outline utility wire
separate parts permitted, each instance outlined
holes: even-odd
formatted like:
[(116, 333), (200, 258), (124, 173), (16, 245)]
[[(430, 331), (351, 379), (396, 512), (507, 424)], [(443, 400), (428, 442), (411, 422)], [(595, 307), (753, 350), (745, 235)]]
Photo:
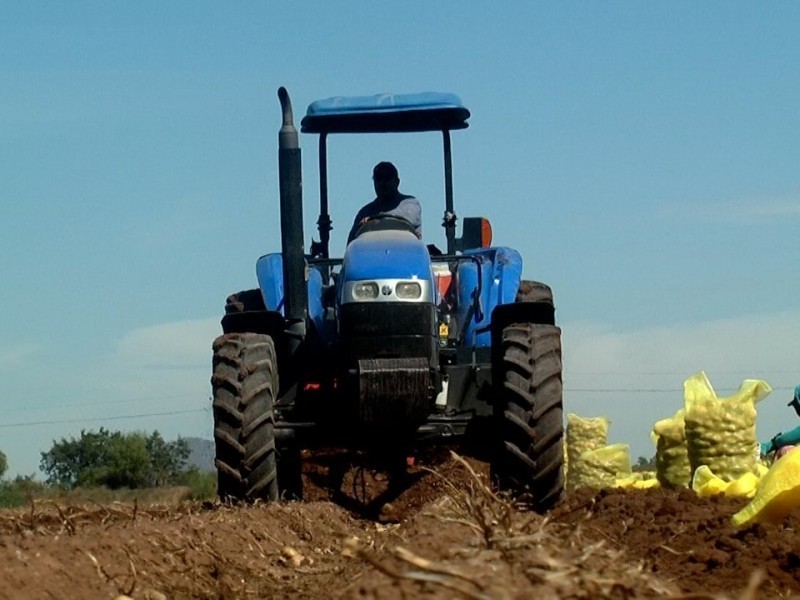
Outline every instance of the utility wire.
[[(130, 415), (58, 420), (49, 420), (7, 423), (0, 423), (0, 428), (24, 427), (32, 426), (111, 421), (144, 418), (158, 416), (168, 416), (204, 412), (209, 412), (210, 407), (202, 408), (161, 412), (141, 413)], [(684, 393), (683, 388), (564, 388), (564, 392), (577, 393)], [(771, 391), (789, 391), (795, 389), (791, 387), (774, 387)]]
[(144, 413), (129, 415), (89, 418), (62, 420), (36, 421), (11, 423), (0, 423), (0, 428), (6, 428), (45, 425), (80, 423), (110, 421), (151, 417), (158, 416), (166, 416), (191, 413), (206, 412), (210, 409), (204, 408), (200, 409), (194, 409), (148, 413)]
[[(595, 393), (606, 394), (661, 394), (665, 393), (676, 394), (674, 393), (683, 394), (683, 388), (663, 388), (659, 389), (653, 388), (631, 388), (619, 389), (605, 388), (601, 389), (597, 388), (564, 388), (565, 392)], [(771, 391), (776, 392), (790, 390), (794, 390), (794, 387), (774, 387)]]
[(188, 398), (191, 397), (197, 398), (197, 394), (192, 393), (190, 394), (179, 394), (163, 396), (146, 396), (117, 400), (108, 400), (52, 405), (47, 405), (29, 406), (16, 408), (12, 408), (7, 412), (24, 412), (47, 411), (76, 408), (120, 404), (160, 401)]
[[(681, 388), (597, 388), (564, 388), (564, 392), (598, 393), (683, 393), (685, 389)], [(773, 387), (771, 391), (781, 391), (794, 390), (794, 387)]]

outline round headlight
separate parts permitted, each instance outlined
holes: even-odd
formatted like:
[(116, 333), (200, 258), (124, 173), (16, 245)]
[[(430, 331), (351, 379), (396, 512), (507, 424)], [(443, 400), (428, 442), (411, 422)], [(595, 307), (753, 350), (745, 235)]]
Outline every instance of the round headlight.
[(373, 282), (363, 282), (361, 283), (356, 283), (353, 287), (353, 295), (356, 300), (364, 300), (377, 298), (379, 290), (377, 283)]
[(417, 299), (421, 297), (422, 290), (419, 282), (399, 282), (396, 286), (395, 292), (398, 298), (403, 299)]

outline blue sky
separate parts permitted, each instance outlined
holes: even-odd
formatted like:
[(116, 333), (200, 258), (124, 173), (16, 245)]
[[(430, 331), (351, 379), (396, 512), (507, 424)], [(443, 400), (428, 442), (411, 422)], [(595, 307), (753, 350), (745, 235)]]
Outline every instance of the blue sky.
[[(254, 286), (256, 257), (279, 249), (276, 136), (280, 121), (276, 90), (282, 84), (290, 90), (298, 120), (311, 101), (331, 96), (434, 91), (456, 92), (473, 113), (469, 130), (453, 133), (456, 208), (460, 216), (483, 215), (492, 220), (496, 242), (516, 248), (525, 257), (525, 276), (552, 284), (563, 334), (566, 411), (611, 418), (610, 441), (631, 443), (633, 457), (654, 453), (648, 437), (653, 423), (681, 407), (683, 379), (704, 369), (720, 394), (732, 392), (744, 378), (764, 378), (776, 391), (759, 405), (759, 435), (764, 438), (798, 424), (786, 405), (800, 376), (797, 341), (800, 325), (797, 233), (800, 228), (800, 110), (800, 45), (796, 33), (800, 7), (797, 3), (693, 2), (518, 3), (514, 9), (466, 2), (118, 2), (7, 2), (0, 5), (0, 370), (3, 387), (0, 445), (14, 473), (33, 473), (53, 439), (79, 434), (81, 428), (158, 429), (165, 435), (211, 436), (210, 349), (228, 293)], [(439, 136), (419, 134), (388, 137), (340, 136), (330, 140), (332, 246), (341, 250), (353, 215), (372, 195), (370, 171), (377, 160), (393, 160), (401, 171), (402, 189), (421, 198), (426, 240), (441, 241), (444, 203)], [(316, 139), (307, 136), (303, 143), (307, 240), (316, 220)]]

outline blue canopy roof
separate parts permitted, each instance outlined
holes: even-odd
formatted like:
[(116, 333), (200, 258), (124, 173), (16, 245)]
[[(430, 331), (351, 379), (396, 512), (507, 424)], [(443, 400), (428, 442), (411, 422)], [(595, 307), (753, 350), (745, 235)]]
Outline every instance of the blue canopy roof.
[(309, 105), (305, 116), (301, 122), (301, 131), (308, 133), (367, 133), (437, 131), (467, 128), (470, 114), (456, 94), (426, 92), (422, 93), (400, 95), (384, 94), (373, 96), (347, 97), (335, 97), (316, 101)]

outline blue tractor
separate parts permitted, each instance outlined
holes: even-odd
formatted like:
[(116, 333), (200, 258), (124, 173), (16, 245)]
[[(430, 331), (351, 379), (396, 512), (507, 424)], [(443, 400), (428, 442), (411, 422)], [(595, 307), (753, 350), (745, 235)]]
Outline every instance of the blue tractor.
[[(311, 103), (301, 123), (301, 132), (319, 135), (320, 203), (318, 237), (306, 254), (303, 232), (300, 146), (287, 91), (279, 89), (283, 122), (279, 134), (279, 174), (282, 251), (260, 257), (255, 265), (259, 288), (236, 293), (227, 298), (221, 336), (213, 342), (213, 410), (219, 497), (230, 500), (302, 498), (301, 455), (323, 448), (359, 449), (376, 454), (407, 456), (425, 444), (458, 444), (490, 462), (493, 482), (539, 512), (551, 508), (563, 495), (563, 431), (561, 342), (550, 287), (538, 282), (522, 280), (522, 259), (516, 250), (491, 244), (491, 227), (485, 218), (465, 218), (459, 238), (453, 201), (451, 131), (467, 128), (470, 114), (456, 95), (435, 93), (332, 98)], [(388, 215), (367, 222), (339, 259), (329, 256), (331, 221), (328, 211), (327, 142), (330, 133), (432, 132), (443, 135), (445, 195), (444, 221), (446, 252), (423, 243), (405, 220)]]

